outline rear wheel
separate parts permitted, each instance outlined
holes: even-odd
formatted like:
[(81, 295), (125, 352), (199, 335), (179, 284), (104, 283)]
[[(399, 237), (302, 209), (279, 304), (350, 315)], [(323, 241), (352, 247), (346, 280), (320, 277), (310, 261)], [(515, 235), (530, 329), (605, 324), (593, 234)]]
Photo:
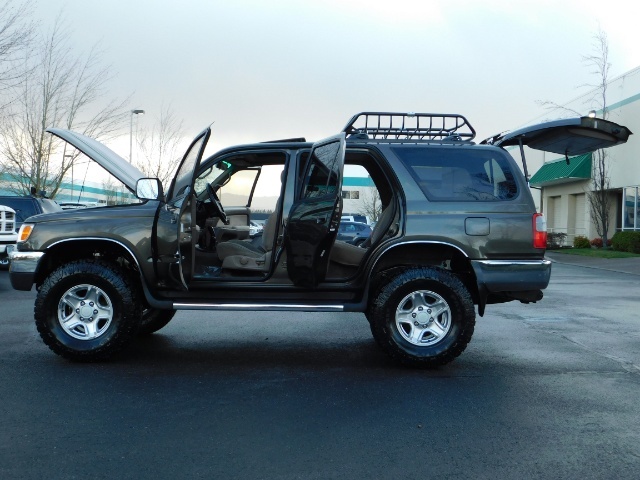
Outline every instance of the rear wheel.
[(473, 334), (475, 323), (474, 304), (468, 291), (462, 282), (449, 272), (436, 268), (415, 268), (400, 272), (390, 277), (379, 289), (370, 312), (371, 329), (376, 342), (393, 358), (407, 365), (430, 367), (446, 364), (454, 359), (464, 351)]
[(117, 266), (98, 260), (81, 260), (61, 266), (50, 274), (41, 286), (36, 299), (34, 313), (37, 328), (44, 342), (56, 353), (68, 359), (76, 361), (93, 361), (106, 359), (126, 346), (137, 330), (141, 315), (140, 302), (137, 297), (137, 289), (128, 278)]
[(164, 310), (149, 308), (142, 312), (142, 318), (137, 333), (139, 335), (149, 335), (165, 327), (173, 318), (176, 312), (175, 310)]

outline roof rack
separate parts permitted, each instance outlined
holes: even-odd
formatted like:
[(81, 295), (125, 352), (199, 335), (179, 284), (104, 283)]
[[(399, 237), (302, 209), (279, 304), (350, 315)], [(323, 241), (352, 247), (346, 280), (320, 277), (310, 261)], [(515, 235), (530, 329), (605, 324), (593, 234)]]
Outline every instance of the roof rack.
[(353, 116), (343, 130), (348, 135), (360, 136), (371, 139), (420, 140), (449, 140), (460, 141), (465, 140), (469, 141), (475, 138), (476, 132), (464, 116), (457, 114), (405, 113), (375, 112), (363, 112)]

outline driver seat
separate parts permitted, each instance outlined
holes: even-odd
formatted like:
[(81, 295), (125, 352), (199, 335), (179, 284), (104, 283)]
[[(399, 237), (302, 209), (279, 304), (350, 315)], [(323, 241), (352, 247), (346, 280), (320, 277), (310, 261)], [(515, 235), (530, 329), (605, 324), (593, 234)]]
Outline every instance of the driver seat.
[(276, 208), (274, 212), (268, 217), (263, 228), (262, 245), (256, 246), (250, 242), (242, 240), (232, 240), (219, 243), (216, 247), (217, 254), (222, 263), (222, 269), (242, 270), (246, 271), (267, 272), (269, 269), (273, 247), (275, 243), (275, 236), (278, 230), (277, 220), (278, 208)]

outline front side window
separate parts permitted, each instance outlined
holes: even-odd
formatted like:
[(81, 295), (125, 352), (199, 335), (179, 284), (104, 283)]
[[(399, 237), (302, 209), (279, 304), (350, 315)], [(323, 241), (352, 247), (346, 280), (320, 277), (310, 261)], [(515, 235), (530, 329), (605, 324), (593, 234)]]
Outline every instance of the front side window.
[(194, 141), (185, 155), (179, 167), (175, 177), (173, 187), (169, 194), (171, 200), (177, 199), (187, 194), (191, 184), (194, 170), (198, 163), (209, 136), (208, 130), (201, 134)]
[(394, 152), (407, 168), (428, 199), (434, 201), (502, 201), (517, 198), (518, 188), (509, 163), (499, 152), (457, 148), (395, 147)]

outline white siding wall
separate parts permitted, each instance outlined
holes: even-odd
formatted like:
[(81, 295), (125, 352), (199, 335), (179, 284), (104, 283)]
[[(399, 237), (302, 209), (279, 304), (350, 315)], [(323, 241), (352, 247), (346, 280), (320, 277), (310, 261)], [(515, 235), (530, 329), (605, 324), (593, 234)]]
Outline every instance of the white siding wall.
[[(627, 143), (607, 150), (612, 201), (610, 216), (609, 237), (614, 234), (619, 223), (618, 205), (621, 200), (621, 188), (640, 184), (640, 143), (635, 137), (640, 134), (640, 67), (639, 67), (609, 82), (607, 104), (611, 107), (609, 120), (628, 127), (634, 134)], [(591, 219), (590, 208), (586, 193), (590, 190), (590, 181), (578, 181), (543, 188), (542, 190), (531, 189), (537, 206), (543, 205), (543, 210), (548, 219), (550, 231), (559, 231), (568, 233), (567, 244), (572, 244), (574, 234), (583, 235), (590, 239), (598, 236)], [(557, 160), (560, 156), (525, 148), (525, 153), (530, 176), (536, 173), (545, 162)], [(598, 108), (588, 102), (593, 96), (591, 91), (567, 103), (565, 107), (587, 114), (589, 110)], [(529, 123), (536, 123), (569, 115), (562, 112), (548, 112)], [(521, 161), (518, 148), (510, 151), (519, 165)]]
[(574, 230), (574, 235), (580, 235), (587, 236), (587, 230), (586, 228), (588, 223), (586, 217), (587, 213), (586, 204), (586, 194), (582, 193), (582, 194), (571, 195), (574, 199)]

